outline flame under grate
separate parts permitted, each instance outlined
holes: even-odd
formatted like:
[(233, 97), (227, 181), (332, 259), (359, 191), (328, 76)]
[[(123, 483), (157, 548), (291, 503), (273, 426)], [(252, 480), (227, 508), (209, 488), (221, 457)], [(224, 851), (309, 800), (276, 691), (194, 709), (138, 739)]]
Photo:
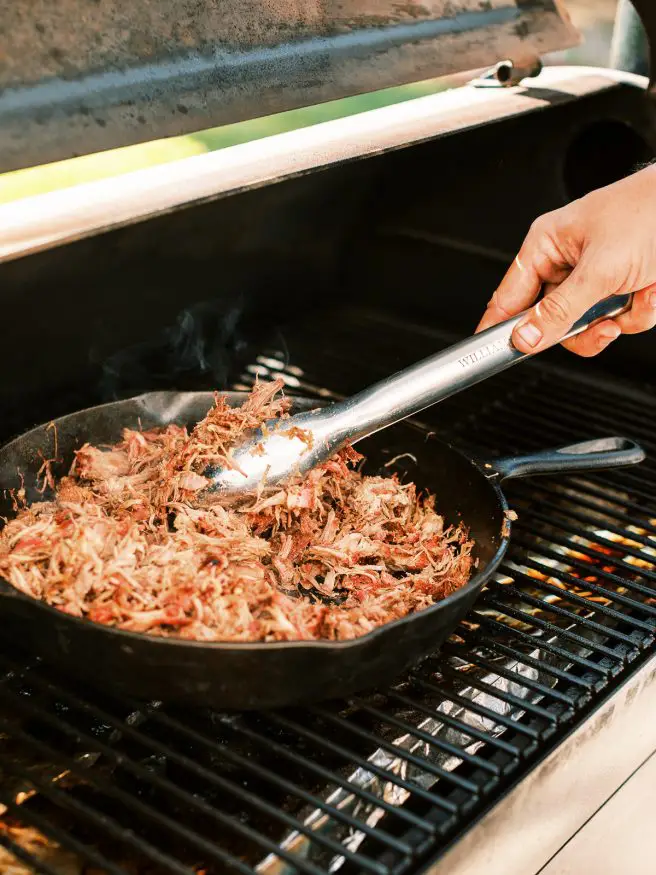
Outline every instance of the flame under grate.
[[(303, 873), (319, 875), (330, 872), (399, 873), (414, 871), (530, 767), (533, 761), (588, 712), (600, 695), (623, 678), (652, 651), (656, 624), (656, 465), (653, 460), (656, 405), (650, 397), (584, 382), (572, 373), (557, 379), (538, 365), (505, 374), (424, 414), (426, 426), (447, 431), (451, 440), (492, 451), (522, 451), (612, 433), (626, 433), (642, 442), (650, 456), (640, 469), (512, 484), (506, 493), (520, 515), (507, 561), (441, 654), (430, 658), (385, 690), (309, 709), (270, 714), (179, 713), (159, 703), (144, 705), (114, 698), (110, 691), (85, 690), (18, 654), (0, 651), (0, 804), (0, 868), (3, 872), (86, 873)], [(317, 355), (322, 342), (308, 331), (290, 345), (289, 362), (275, 350), (265, 351), (239, 379), (246, 388), (255, 375), (282, 375), (291, 391), (330, 398), (349, 393), (437, 347), (438, 334), (357, 312), (331, 326), (332, 348)], [(357, 357), (369, 337), (367, 361)], [(409, 350), (406, 362), (398, 362), (399, 348)]]

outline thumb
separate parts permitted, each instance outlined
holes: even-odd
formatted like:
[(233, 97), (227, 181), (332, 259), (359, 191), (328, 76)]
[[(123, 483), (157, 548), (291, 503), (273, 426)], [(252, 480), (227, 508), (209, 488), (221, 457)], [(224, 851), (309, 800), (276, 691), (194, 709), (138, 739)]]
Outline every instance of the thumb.
[(543, 297), (535, 306), (531, 308), (513, 332), (512, 342), (522, 353), (535, 354), (560, 342), (579, 318), (598, 301), (607, 296), (607, 284), (597, 276), (596, 272), (586, 268), (585, 262), (581, 261), (568, 277), (558, 285), (547, 286)]

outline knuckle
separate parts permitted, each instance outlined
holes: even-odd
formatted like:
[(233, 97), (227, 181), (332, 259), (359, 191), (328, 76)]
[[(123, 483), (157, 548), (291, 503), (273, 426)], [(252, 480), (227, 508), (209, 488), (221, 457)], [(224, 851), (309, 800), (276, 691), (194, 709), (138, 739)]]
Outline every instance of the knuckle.
[(583, 334), (563, 342), (561, 345), (570, 352), (582, 358), (591, 358), (598, 354), (599, 350), (595, 347), (594, 338), (589, 335), (589, 331)]
[(637, 294), (634, 299), (631, 309), (626, 313), (621, 316), (617, 320), (625, 334), (637, 334), (651, 330), (656, 327), (656, 309), (650, 305), (649, 293), (642, 292)]
[(646, 332), (656, 327), (656, 316), (649, 314), (641, 317), (635, 317), (625, 323), (624, 333), (631, 334), (636, 334)]
[(555, 210), (549, 212), (543, 213), (534, 220), (531, 226), (531, 231), (540, 234), (548, 234), (556, 231), (562, 223), (563, 217), (563, 210)]
[(571, 307), (566, 297), (558, 291), (554, 291), (545, 296), (538, 304), (538, 311), (541, 318), (547, 323), (560, 326), (568, 324), (571, 320)]
[(545, 214), (536, 218), (532, 223), (529, 230), (530, 235), (536, 237), (540, 237), (544, 235), (550, 227), (550, 223), (549, 214)]
[(507, 307), (502, 295), (498, 290), (494, 294), (488, 306), (495, 309), (501, 313), (504, 317), (509, 318), (512, 314), (509, 308)]
[(564, 221), (559, 211), (541, 215), (532, 225), (528, 240), (531, 248), (533, 261), (540, 276), (551, 281), (557, 274), (562, 279), (562, 272), (574, 266), (575, 259), (573, 254), (576, 248), (565, 229)]
[(546, 236), (542, 238), (540, 247), (536, 251), (534, 257), (534, 265), (540, 277), (550, 280), (555, 276), (561, 259), (557, 248), (553, 243), (550, 237)]

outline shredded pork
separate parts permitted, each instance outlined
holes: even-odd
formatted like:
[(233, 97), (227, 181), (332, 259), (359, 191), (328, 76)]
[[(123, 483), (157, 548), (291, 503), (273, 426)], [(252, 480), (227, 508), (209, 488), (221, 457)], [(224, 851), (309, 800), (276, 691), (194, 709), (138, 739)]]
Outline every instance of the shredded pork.
[(363, 457), (350, 447), (280, 491), (247, 498), (235, 506), (198, 507), (194, 499), (207, 483), (201, 473), (208, 463), (231, 465), (231, 451), (248, 430), (270, 419), (288, 416), (289, 401), (280, 395), (281, 383), (258, 384), (242, 408), (232, 408), (218, 395), (211, 411), (191, 432), (176, 425), (149, 431), (125, 429), (122, 441), (109, 449), (85, 445), (77, 452), (69, 475), (58, 481), (54, 500), (19, 507), (0, 535), (0, 576), (22, 592), (75, 616), (130, 631), (205, 641), (262, 641), (354, 638), (392, 620), (430, 606), (466, 583), (472, 571), (471, 542), (464, 528), (446, 528), (431, 496), (419, 495), (414, 484), (403, 484), (394, 476), (365, 476), (358, 469)]

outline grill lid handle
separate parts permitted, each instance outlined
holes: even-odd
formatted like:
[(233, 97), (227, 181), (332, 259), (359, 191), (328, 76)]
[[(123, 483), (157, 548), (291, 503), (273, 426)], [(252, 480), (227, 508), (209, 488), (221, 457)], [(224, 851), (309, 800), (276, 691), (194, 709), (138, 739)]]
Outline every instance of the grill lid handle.
[[(178, 6), (170, 0), (133, 0), (125, 4), (112, 0), (90, 4), (88, 0), (43, 3), (2, 3), (2, 62), (0, 66), (0, 172), (36, 165), (249, 120), (411, 82), (484, 68), (508, 58), (521, 67), (527, 59), (572, 47), (581, 41), (561, 0), (431, 0), (400, 3), (365, 0), (287, 0), (185, 2), (181, 20), (170, 12)], [(340, 161), (341, 153), (322, 144), (306, 147)], [(388, 121), (374, 137), (384, 149), (392, 126)]]

